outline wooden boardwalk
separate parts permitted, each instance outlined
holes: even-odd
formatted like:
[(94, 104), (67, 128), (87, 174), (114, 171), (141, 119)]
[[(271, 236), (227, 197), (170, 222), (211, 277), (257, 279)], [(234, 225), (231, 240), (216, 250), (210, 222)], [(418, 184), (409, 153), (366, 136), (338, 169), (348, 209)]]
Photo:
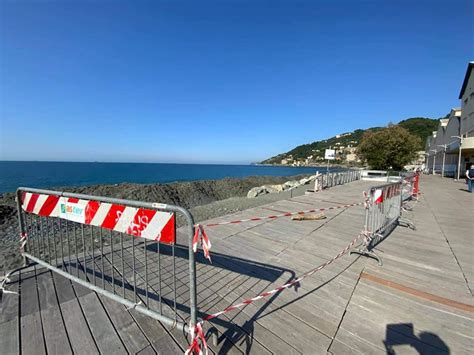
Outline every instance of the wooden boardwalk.
[[(422, 197), (408, 216), (417, 226), (416, 232), (399, 227), (377, 248), (385, 264), (380, 268), (375, 261), (354, 255), (346, 256), (304, 281), (299, 285), (243, 308), (221, 316), (210, 323), (219, 330), (219, 345), (210, 347), (210, 353), (249, 353), (253, 354), (386, 353), (391, 349), (397, 353), (469, 353), (474, 346), (473, 298), (474, 282), (472, 195), (460, 190), (465, 186), (430, 175), (421, 179)], [(43, 268), (33, 267), (14, 275), (10, 290), (19, 292), (20, 296), (7, 294), (0, 305), (0, 354), (47, 354), (142, 353), (182, 353), (188, 345), (182, 332), (168, 329), (156, 321), (93, 292)], [(347, 245), (362, 230), (364, 211), (362, 206), (327, 211), (327, 219), (318, 221), (292, 221), (286, 218), (206, 228), (212, 242), (212, 266), (200, 255), (198, 259), (198, 304), (201, 317), (280, 285), (331, 258)], [(355, 182), (316, 194), (296, 197), (212, 220), (206, 223), (332, 206), (361, 201), (361, 192), (371, 185), (366, 182)], [(187, 322), (189, 296), (186, 252), (185, 248), (177, 248), (177, 303), (178, 317)], [(106, 249), (106, 257), (96, 261), (97, 271), (106, 275), (105, 288), (111, 289), (111, 252)], [(130, 249), (124, 253), (126, 264), (123, 277), (131, 284)], [(149, 275), (150, 294), (159, 289), (153, 278), (158, 272), (156, 262)], [(143, 260), (142, 248), (136, 248), (137, 260)], [(162, 291), (165, 298), (172, 289), (165, 284)], [(144, 280), (139, 276), (137, 286), (142, 292)], [(178, 242), (185, 245), (185, 238), (179, 230)], [(90, 268), (80, 275), (91, 280)], [(169, 256), (161, 265), (169, 270)], [(139, 263), (135, 266), (140, 274), (143, 270), (143, 265)], [(158, 304), (157, 297), (150, 297), (150, 303)], [(127, 288), (126, 293), (131, 298), (132, 291)]]

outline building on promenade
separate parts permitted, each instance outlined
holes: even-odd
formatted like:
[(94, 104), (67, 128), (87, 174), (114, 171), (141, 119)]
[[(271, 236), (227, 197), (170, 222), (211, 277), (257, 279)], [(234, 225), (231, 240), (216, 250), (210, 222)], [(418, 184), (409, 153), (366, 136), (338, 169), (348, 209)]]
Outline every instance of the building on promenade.
[(459, 96), (461, 103), (461, 108), (453, 108), (447, 118), (440, 120), (437, 131), (427, 139), (425, 148), (426, 160), (426, 170), (433, 174), (444, 174), (444, 176), (460, 177), (462, 180), (465, 170), (472, 164), (474, 164), (474, 73), (474, 62), (469, 62), (466, 73)]

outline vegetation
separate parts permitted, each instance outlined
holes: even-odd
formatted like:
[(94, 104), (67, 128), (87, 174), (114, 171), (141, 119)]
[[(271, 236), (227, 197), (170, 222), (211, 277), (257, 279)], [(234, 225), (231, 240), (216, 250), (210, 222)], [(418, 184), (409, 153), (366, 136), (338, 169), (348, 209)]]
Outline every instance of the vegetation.
[(426, 118), (419, 117), (415, 118), (412, 118), (399, 122), (398, 125), (408, 130), (412, 134), (420, 138), (420, 145), (418, 146), (418, 150), (424, 150), (424, 145), (426, 141), (427, 137), (429, 137), (432, 133), (432, 132), (437, 130), (439, 122), (439, 119), (432, 119)]
[[(366, 132), (377, 132), (383, 128), (378, 127), (373, 127), (365, 130), (360, 129), (324, 140), (318, 141), (308, 144), (300, 145), (289, 151), (270, 158), (263, 161), (260, 163), (267, 164), (279, 164), (282, 159), (286, 159), (291, 157), (294, 161), (304, 160), (310, 156), (315, 160), (321, 159), (324, 155), (324, 151), (330, 147), (334, 147), (338, 145), (346, 147), (350, 146), (357, 147)], [(439, 119), (434, 119), (419, 117), (415, 117), (404, 120), (398, 123), (398, 126), (404, 128), (420, 139), (418, 143), (417, 150), (423, 150), (427, 137), (431, 135), (433, 131), (437, 130)]]
[(375, 132), (369, 131), (365, 133), (358, 147), (358, 155), (373, 169), (388, 170), (386, 169), (401, 170), (416, 157), (416, 153), (419, 149), (421, 139), (404, 128), (399, 125), (394, 125), (387, 128), (382, 129)]

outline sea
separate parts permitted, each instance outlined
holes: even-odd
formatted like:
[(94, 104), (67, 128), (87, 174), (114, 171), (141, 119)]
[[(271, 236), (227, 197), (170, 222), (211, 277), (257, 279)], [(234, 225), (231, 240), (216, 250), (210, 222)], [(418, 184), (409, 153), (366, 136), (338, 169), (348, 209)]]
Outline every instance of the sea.
[(25, 187), (46, 188), (103, 184), (134, 183), (165, 183), (214, 179), (231, 178), (241, 178), (251, 176), (288, 176), (302, 174), (314, 174), (317, 170), (325, 172), (326, 168), (252, 165), (182, 164), (154, 163), (114, 163), (92, 162), (74, 162), (0, 161), (0, 193), (15, 191), (20, 186)]

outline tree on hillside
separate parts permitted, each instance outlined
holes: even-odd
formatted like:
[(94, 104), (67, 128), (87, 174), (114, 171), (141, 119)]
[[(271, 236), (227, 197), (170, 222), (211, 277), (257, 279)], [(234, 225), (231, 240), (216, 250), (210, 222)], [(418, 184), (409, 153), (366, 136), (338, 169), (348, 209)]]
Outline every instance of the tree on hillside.
[(416, 152), (419, 148), (421, 142), (420, 138), (410, 133), (405, 128), (395, 125), (376, 131), (367, 131), (364, 135), (358, 147), (358, 154), (361, 159), (367, 162), (371, 168), (385, 170), (387, 169), (400, 170), (416, 157)]

